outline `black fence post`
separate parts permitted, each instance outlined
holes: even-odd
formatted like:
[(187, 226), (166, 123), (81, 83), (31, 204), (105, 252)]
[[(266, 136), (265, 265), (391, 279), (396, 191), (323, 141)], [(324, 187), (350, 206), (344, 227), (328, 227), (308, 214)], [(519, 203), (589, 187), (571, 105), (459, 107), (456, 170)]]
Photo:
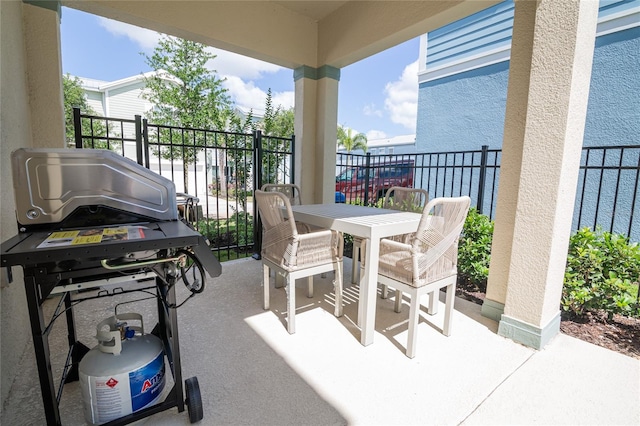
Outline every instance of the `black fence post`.
[(481, 159), (479, 180), (478, 189), (477, 206), (478, 213), (482, 214), (483, 212), (484, 196), (486, 180), (487, 159), (488, 155), (488, 145), (482, 145)]
[(80, 109), (74, 106), (73, 111), (74, 130), (75, 148), (79, 149), (83, 148), (82, 139), (81, 113)]
[(365, 175), (364, 196), (364, 205), (368, 205), (369, 197), (369, 186), (370, 182), (369, 181), (371, 162), (371, 155), (368, 151), (366, 154), (365, 166), (365, 170), (366, 174)]
[(144, 154), (144, 166), (148, 169), (150, 169), (149, 142), (148, 124), (148, 120), (143, 118), (142, 123), (142, 135), (144, 147), (143, 146)]
[(143, 154), (142, 145), (142, 132), (141, 115), (134, 115), (135, 125), (135, 129), (136, 151), (136, 157), (138, 165), (143, 165), (143, 161), (142, 152)]
[[(254, 165), (253, 169), (254, 173), (254, 194), (256, 189), (260, 189), (262, 186), (262, 160), (263, 154), (261, 133), (260, 129), (253, 132), (253, 155), (254, 159), (253, 163)], [(262, 229), (262, 225), (258, 215), (257, 202), (254, 195), (253, 204), (254, 236), (254, 253), (251, 257), (257, 260), (261, 260)]]
[(290, 151), (291, 151), (290, 159), (291, 183), (295, 185), (295, 135), (291, 135), (291, 147)]

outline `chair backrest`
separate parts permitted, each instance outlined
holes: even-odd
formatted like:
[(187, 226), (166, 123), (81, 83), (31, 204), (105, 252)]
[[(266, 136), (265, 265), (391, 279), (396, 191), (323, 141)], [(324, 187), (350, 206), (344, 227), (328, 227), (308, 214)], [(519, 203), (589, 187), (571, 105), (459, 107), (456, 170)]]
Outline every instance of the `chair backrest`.
[(460, 197), (443, 197), (432, 199), (425, 207), (417, 230), (412, 239), (412, 251), (419, 254), (418, 269), (422, 272), (431, 267), (437, 262), (441, 266), (450, 270), (456, 268), (457, 262), (458, 241), (464, 225), (469, 210), (471, 199), (467, 196)]
[(263, 235), (261, 252), (263, 257), (271, 259), (281, 260), (290, 245), (291, 241), (298, 236), (296, 226), (294, 220), (287, 220), (286, 217), (294, 217), (289, 200), (285, 195), (277, 191), (271, 192), (256, 190), (254, 195), (263, 228)]
[(387, 189), (383, 203), (383, 208), (421, 213), (427, 203), (429, 198), (426, 190), (418, 188), (411, 188), (395, 186)]
[(288, 198), (291, 205), (302, 205), (301, 196), (301, 192), (298, 186), (294, 184), (266, 184), (262, 186), (261, 190), (267, 192), (279, 192), (283, 194)]

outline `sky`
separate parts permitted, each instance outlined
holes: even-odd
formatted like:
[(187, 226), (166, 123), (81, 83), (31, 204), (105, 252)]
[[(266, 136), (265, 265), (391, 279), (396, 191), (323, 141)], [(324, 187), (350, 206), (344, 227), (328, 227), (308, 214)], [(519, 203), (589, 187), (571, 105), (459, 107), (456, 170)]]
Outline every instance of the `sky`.
[[(418, 92), (418, 70), (419, 38), (415, 38), (378, 54), (341, 69), (339, 88), (338, 123), (366, 135), (369, 140), (404, 135), (415, 134)], [(63, 73), (79, 77), (112, 82), (152, 70), (146, 63), (145, 55), (150, 57), (161, 35), (157, 32), (115, 21), (67, 8), (62, 8), (61, 31)], [(219, 49), (209, 48), (217, 57), (210, 64), (220, 78), (226, 78), (224, 84), (236, 105), (244, 110), (264, 111), (267, 90), (271, 89), (274, 106), (281, 105), (286, 109), (294, 106), (294, 91), (293, 70)]]

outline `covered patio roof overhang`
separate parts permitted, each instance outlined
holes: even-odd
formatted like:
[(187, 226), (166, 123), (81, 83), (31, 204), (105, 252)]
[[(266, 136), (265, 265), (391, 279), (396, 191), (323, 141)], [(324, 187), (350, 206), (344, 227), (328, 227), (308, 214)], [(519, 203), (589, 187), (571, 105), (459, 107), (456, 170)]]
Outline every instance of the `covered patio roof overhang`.
[[(497, 1), (220, 1), (15, 1), (2, 2), (2, 178), (5, 189), (10, 187), (10, 151), (22, 147), (64, 147), (60, 34), (59, 30), (61, 5), (188, 39), (290, 68), (295, 85), (296, 182), (314, 202), (333, 202), (338, 98), (340, 68), (495, 4)], [(499, 334), (539, 349), (559, 332), (560, 314), (559, 307), (585, 121), (599, 1), (595, 0), (516, 0), (503, 146), (503, 152), (489, 282), (482, 314), (500, 321)], [(3, 241), (17, 232), (11, 191), (2, 192), (2, 237)], [(5, 318), (22, 305), (21, 322), (27, 328), (26, 307), (18, 298), (22, 295), (4, 293), (2, 299), (3, 338), (11, 338)], [(25, 329), (13, 317), (11, 323), (16, 335)], [(7, 297), (15, 298), (14, 309), (4, 309)], [(15, 336), (18, 346), (26, 337)]]

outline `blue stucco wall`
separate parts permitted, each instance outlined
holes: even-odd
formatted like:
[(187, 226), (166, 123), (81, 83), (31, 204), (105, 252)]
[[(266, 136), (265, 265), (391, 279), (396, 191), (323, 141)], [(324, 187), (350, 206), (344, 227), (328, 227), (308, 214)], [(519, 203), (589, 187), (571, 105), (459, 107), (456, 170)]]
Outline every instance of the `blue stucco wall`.
[[(419, 91), (416, 136), (418, 152), (479, 149), (483, 144), (492, 148), (501, 148), (502, 142), (508, 79), (509, 61), (492, 65), (420, 84)], [(596, 42), (584, 140), (583, 146), (640, 144), (640, 27), (631, 29), (599, 37)]]
[[(499, 63), (420, 84), (419, 89), (416, 143), (418, 152), (478, 150), (484, 145), (499, 149), (502, 145), (508, 78), (508, 61)], [(597, 37), (583, 143), (583, 147), (634, 145), (640, 144), (640, 26), (630, 29)], [(595, 171), (580, 172), (574, 217), (574, 228), (580, 219), (581, 225), (593, 226), (597, 224), (628, 235), (635, 241), (640, 241), (640, 214), (636, 214), (630, 235), (628, 222), (634, 198), (640, 199), (635, 182), (636, 171), (631, 169), (621, 172), (605, 171), (603, 175)], [(619, 153), (593, 153), (589, 164), (620, 165), (637, 168), (637, 150), (625, 152), (621, 159)], [(582, 202), (582, 211), (576, 207)], [(582, 163), (586, 162), (584, 153)]]
[(599, 37), (596, 40), (588, 107), (583, 146), (640, 144), (640, 27), (631, 29)]
[(419, 86), (416, 140), (418, 152), (450, 151), (479, 149), (483, 145), (487, 145), (491, 148), (500, 148), (502, 144), (508, 77), (508, 61), (496, 64), (424, 83)]

